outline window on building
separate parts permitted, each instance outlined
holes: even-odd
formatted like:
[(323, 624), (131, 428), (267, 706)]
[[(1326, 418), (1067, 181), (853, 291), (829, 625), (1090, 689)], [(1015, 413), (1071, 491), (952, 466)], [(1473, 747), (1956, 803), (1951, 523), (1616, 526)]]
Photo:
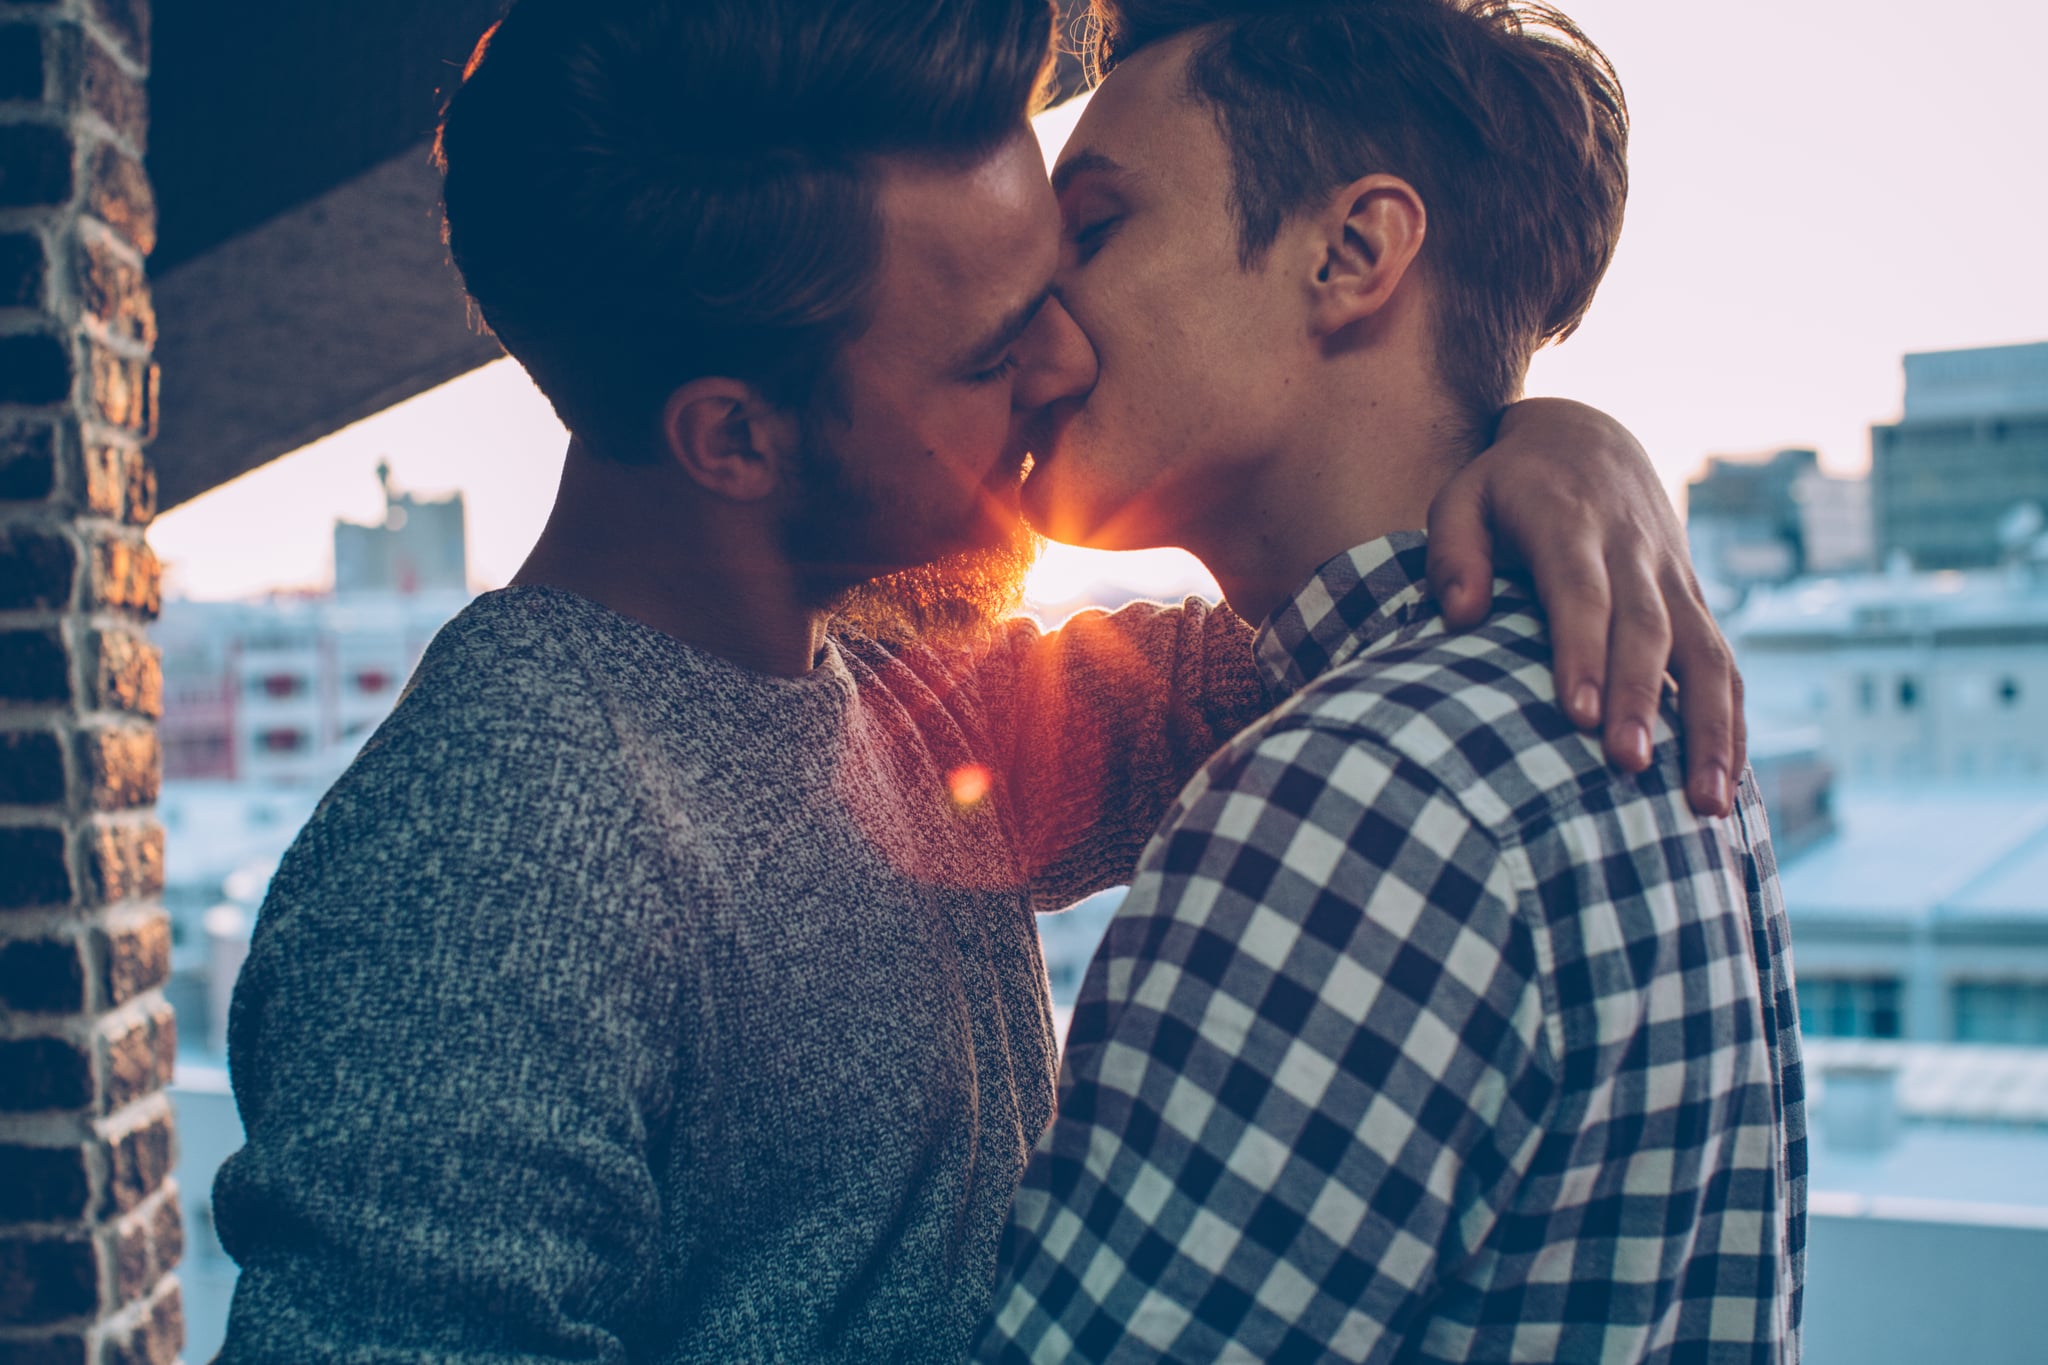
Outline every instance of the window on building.
[(279, 672), (262, 675), (256, 682), (256, 690), (270, 699), (283, 700), (301, 695), (308, 687), (303, 675)]
[(2048, 981), (1962, 981), (1954, 984), (1951, 991), (1956, 1042), (2048, 1046)]
[(1797, 985), (1802, 1032), (1823, 1037), (1897, 1038), (1902, 1036), (1901, 985), (1896, 977), (1803, 977)]
[(354, 679), (355, 686), (359, 692), (366, 694), (382, 694), (390, 689), (392, 682), (390, 674), (378, 669), (365, 669), (357, 672)]
[(297, 728), (279, 727), (262, 731), (258, 737), (259, 746), (267, 753), (298, 753), (309, 747), (309, 737), (306, 731)]
[(1916, 679), (1909, 675), (1900, 678), (1898, 685), (1898, 700), (1900, 709), (1909, 711), (1915, 709), (1919, 700), (1919, 687)]
[(1876, 709), (1877, 686), (1876, 679), (1869, 675), (1862, 675), (1858, 680), (1858, 700), (1860, 710), (1868, 714)]
[(2017, 706), (2022, 695), (2019, 681), (2014, 677), (2004, 677), (1999, 683), (1997, 693), (2001, 705), (2008, 708)]

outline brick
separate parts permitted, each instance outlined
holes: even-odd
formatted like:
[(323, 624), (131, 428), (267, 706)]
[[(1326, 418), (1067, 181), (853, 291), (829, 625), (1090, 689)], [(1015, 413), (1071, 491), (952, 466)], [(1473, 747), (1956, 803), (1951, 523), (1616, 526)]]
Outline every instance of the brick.
[(102, 1215), (127, 1213), (138, 1207), (162, 1186), (175, 1165), (175, 1141), (172, 1120), (167, 1112), (137, 1127), (116, 1141), (108, 1150), (109, 1177)]
[(54, 628), (0, 631), (0, 703), (51, 704), (69, 702), (71, 693), (69, 656), (60, 631)]
[(0, 123), (0, 207), (23, 207), (68, 204), (74, 195), (74, 144), (66, 129), (39, 123)]
[(174, 1365), (184, 1338), (184, 1323), (179, 1285), (172, 1281), (159, 1299), (154, 1302), (147, 1317), (127, 1334), (108, 1337), (102, 1345), (97, 1365)]
[(152, 550), (142, 542), (117, 536), (97, 539), (90, 561), (91, 570), (88, 579), (88, 606), (133, 611), (152, 618), (159, 613), (161, 605), (161, 568)]
[[(59, 1335), (0, 1340), (0, 1365), (88, 1365), (90, 1345), (86, 1338), (74, 1332), (66, 1332)], [(100, 1356), (102, 1365), (108, 1357)]]
[(93, 709), (124, 711), (153, 718), (162, 715), (162, 676), (159, 651), (136, 631), (105, 631), (93, 633), (93, 665), (88, 703)]
[(139, 824), (92, 824), (79, 832), (79, 857), (87, 899), (96, 905), (157, 896), (163, 889), (164, 832), (160, 824), (150, 821)]
[(82, 1236), (0, 1238), (0, 1324), (25, 1325), (52, 1323), (94, 1312), (99, 1306), (98, 1260), (92, 1242)]
[(155, 435), (159, 375), (156, 363), (144, 357), (120, 354), (93, 342), (87, 341), (87, 399), (93, 413), (102, 423), (134, 433), (143, 442)]
[(157, 221), (156, 205), (144, 167), (111, 144), (102, 144), (92, 152), (86, 195), (86, 209), (121, 235), (146, 257), (155, 247)]
[(155, 516), (157, 484), (155, 472), (143, 452), (137, 447), (90, 439), (86, 444), (84, 466), (86, 508), (95, 515), (122, 520), (134, 525), (145, 525)]
[(151, 42), (151, 12), (148, 0), (89, 0), (89, 10), (102, 27), (114, 38), (131, 61), (145, 68), (149, 65)]
[(163, 1199), (150, 1217), (150, 1239), (159, 1275), (169, 1273), (181, 1260), (184, 1252), (185, 1236), (181, 1205), (174, 1189), (170, 1197)]
[(109, 1232), (114, 1303), (126, 1304), (142, 1297), (154, 1286), (158, 1278), (150, 1218), (143, 1216), (116, 1224)]
[(100, 42), (79, 30), (73, 30), (77, 37), (72, 56), (79, 102), (100, 115), (114, 132), (132, 149), (141, 150), (147, 126), (147, 101), (140, 83), (130, 76)]
[(20, 232), (0, 234), (0, 308), (41, 308), (47, 304), (47, 261), (41, 238), (33, 233)]
[(160, 1003), (141, 1018), (107, 1039), (107, 1070), (104, 1101), (109, 1113), (159, 1090), (170, 1081), (175, 1065), (176, 1029), (175, 1015), (168, 1004)]
[(0, 908), (26, 908), (69, 904), (73, 898), (74, 888), (62, 830), (37, 826), (0, 827)]
[(15, 940), (0, 945), (0, 1004), (12, 1011), (73, 1012), (88, 1007), (86, 964), (78, 941), (58, 938)]
[(42, 101), (45, 93), (43, 62), (42, 27), (34, 24), (8, 24), (0, 27), (0, 100)]
[(75, 269), (79, 297), (87, 313), (104, 323), (110, 335), (145, 345), (153, 344), (158, 334), (150, 293), (142, 271), (101, 236), (86, 234), (79, 239)]
[(0, 610), (65, 607), (69, 603), (78, 555), (71, 540), (53, 531), (30, 526), (0, 527)]
[(34, 1112), (48, 1110), (81, 1110), (91, 1103), (93, 1092), (92, 1059), (89, 1052), (61, 1038), (29, 1038), (0, 1041), (0, 1112)]
[(102, 985), (107, 1006), (117, 1006), (163, 984), (169, 977), (171, 943), (168, 917), (159, 911), (146, 919), (117, 930), (98, 933), (103, 973)]
[(91, 1182), (88, 1152), (84, 1146), (49, 1147), (0, 1145), (0, 1221), (12, 1223), (78, 1220), (90, 1216)]
[[(62, 338), (48, 333), (37, 332), (0, 337), (0, 402), (28, 405), (48, 405), (65, 401), (71, 393), (72, 369), (71, 349)], [(0, 139), (4, 139), (8, 125), (0, 125)]]
[(154, 803), (160, 786), (160, 745), (154, 728), (95, 728), (78, 733), (79, 763), (87, 800), (95, 810), (107, 811), (125, 810)]
[(48, 497), (56, 486), (57, 434), (53, 424), (46, 422), (0, 423), (0, 500), (40, 500)]
[(49, 805), (64, 802), (67, 787), (61, 741), (55, 732), (47, 730), (0, 731), (0, 805)]

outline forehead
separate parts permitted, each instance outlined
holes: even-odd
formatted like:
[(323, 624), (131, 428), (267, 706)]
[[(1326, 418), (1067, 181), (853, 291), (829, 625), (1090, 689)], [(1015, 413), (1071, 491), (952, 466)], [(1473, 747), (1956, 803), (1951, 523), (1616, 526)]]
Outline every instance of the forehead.
[(974, 165), (947, 166), (896, 158), (884, 164), (878, 198), (884, 236), (873, 321), (863, 341), (940, 358), (971, 342), (1046, 287), (1058, 260), (1058, 213), (1037, 142), (1026, 130)]
[(1206, 172), (1227, 171), (1227, 153), (1212, 112), (1193, 97), (1187, 89), (1187, 63), (1202, 34), (1197, 29), (1146, 47), (1118, 64), (1094, 92), (1059, 160), (1062, 165), (1083, 152), (1097, 153), (1133, 170), (1170, 172), (1173, 179)]

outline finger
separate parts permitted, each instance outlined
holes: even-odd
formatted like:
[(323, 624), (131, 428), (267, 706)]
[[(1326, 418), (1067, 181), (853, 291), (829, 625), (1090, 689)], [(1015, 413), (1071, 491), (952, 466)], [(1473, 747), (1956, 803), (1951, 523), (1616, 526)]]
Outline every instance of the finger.
[(1484, 480), (1460, 475), (1444, 485), (1430, 506), (1428, 522), (1427, 572), (1432, 593), (1443, 608), (1447, 624), (1454, 629), (1470, 629), (1483, 621), (1491, 605), (1495, 559)]
[(1640, 772), (1649, 766), (1657, 717), (1671, 654), (1672, 626), (1663, 591), (1650, 564), (1632, 553), (1618, 557), (1607, 565), (1613, 602), (1612, 620), (1607, 643), (1607, 682), (1604, 701), (1604, 745), (1610, 761), (1628, 772)]
[(1688, 599), (1676, 600), (1671, 670), (1678, 680), (1688, 800), (1694, 810), (1702, 816), (1724, 816), (1732, 811), (1734, 775), (1742, 770), (1741, 680), (1727, 645), (1706, 609)]
[(1609, 655), (1613, 601), (1607, 565), (1595, 546), (1575, 542), (1531, 559), (1530, 570), (1547, 618), (1553, 653), (1553, 672), (1559, 696), (1568, 716), (1582, 729), (1590, 731), (1600, 726), (1611, 661)]

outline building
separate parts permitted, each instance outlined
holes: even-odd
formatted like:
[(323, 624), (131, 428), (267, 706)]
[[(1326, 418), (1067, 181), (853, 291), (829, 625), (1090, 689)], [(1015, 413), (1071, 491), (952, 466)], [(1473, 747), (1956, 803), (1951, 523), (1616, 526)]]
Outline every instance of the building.
[(1809, 1215), (1803, 1356), (1814, 1364), (1919, 1365), (1941, 1359), (1976, 1365), (2034, 1365), (2048, 1340), (2048, 1297), (2039, 1292), (2048, 1266), (2048, 1049), (1819, 1039), (1807, 1041), (1806, 1068), (1809, 1126)]
[(1903, 552), (1914, 566), (1925, 569), (1982, 567), (1996, 563), (2001, 553), (1999, 526), (2014, 508), (2027, 503), (2048, 508), (2048, 341), (2028, 344), (1909, 355), (1905, 357), (1905, 400), (1901, 421), (1872, 427), (1872, 497), (1880, 555)]
[(151, 636), (163, 651), (165, 698), (160, 733), (167, 781), (217, 780), (326, 786), (395, 703), (403, 685), (434, 634), (469, 601), (467, 592), (444, 590), (407, 595), (366, 593), (343, 597), (282, 596), (253, 602), (168, 602)]
[(164, 707), (159, 729), (166, 779), (327, 785), (395, 703), (403, 684), (434, 634), (469, 601), (463, 500), (459, 493), (434, 501), (395, 490), (388, 463), (378, 466), (387, 512), (380, 525), (334, 524), (336, 587), (333, 595), (283, 594), (249, 602), (168, 601), (150, 635), (162, 653)]
[(1812, 728), (1823, 736), (1823, 748), (1837, 769), (1851, 781), (2048, 774), (2048, 563), (2028, 559), (1997, 569), (1924, 573), (1893, 571), (1758, 588), (1725, 623), (1744, 675), (1751, 723), (1765, 729)]
[(1988, 1045), (2048, 1046), (2048, 781), (1934, 780), (1892, 785), (1844, 785), (1832, 795), (1836, 832), (1781, 862), (1782, 887), (1793, 934), (1802, 1026), (1809, 1035)]
[(464, 504), (459, 492), (438, 500), (421, 498), (394, 488), (389, 462), (380, 462), (377, 470), (387, 506), (382, 522), (367, 525), (338, 520), (334, 528), (334, 583), (336, 594), (379, 592), (409, 594), (417, 592), (462, 592), (468, 590)]
[(1756, 457), (1710, 457), (1704, 472), (1687, 486), (1687, 531), (1694, 563), (1702, 577), (1739, 592), (1756, 583), (1777, 583), (1806, 574), (1843, 572), (1869, 568), (1873, 562), (1868, 484), (1863, 480), (1832, 478), (1819, 470), (1817, 453), (1809, 449), (1787, 449)]

